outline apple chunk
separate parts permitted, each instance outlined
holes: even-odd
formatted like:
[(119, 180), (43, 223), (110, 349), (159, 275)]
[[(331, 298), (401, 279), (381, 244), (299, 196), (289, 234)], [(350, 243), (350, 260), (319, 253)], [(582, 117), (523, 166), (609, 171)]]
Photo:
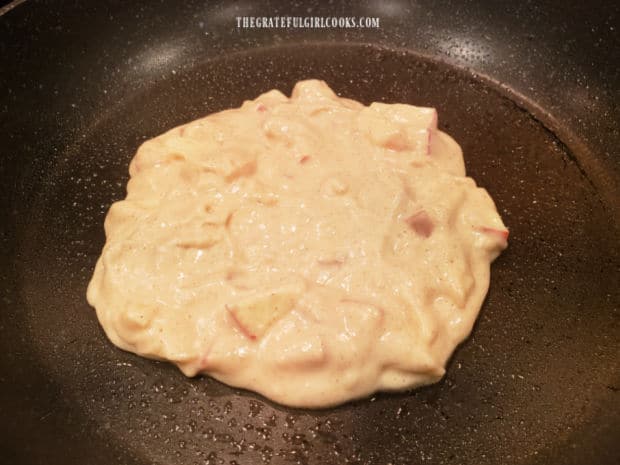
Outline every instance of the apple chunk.
[(232, 318), (244, 335), (250, 339), (255, 340), (263, 336), (268, 329), (277, 321), (293, 309), (297, 301), (298, 297), (297, 293), (291, 292), (284, 291), (280, 292), (274, 292), (259, 296), (256, 296), (231, 306), (226, 306)]
[(430, 216), (422, 209), (405, 220), (409, 227), (419, 235), (425, 238), (430, 237), (434, 229), (434, 224)]
[(500, 239), (500, 240), (507, 241), (507, 240), (509, 236), (509, 231), (506, 229), (499, 229), (490, 227), (482, 226), (484, 227), (480, 227), (480, 231), (484, 233), (486, 233), (496, 237)]
[(433, 108), (419, 107), (403, 104), (385, 104), (376, 102), (360, 111), (360, 129), (367, 134), (373, 144), (397, 152), (411, 152), (415, 154), (426, 156), (430, 154), (430, 146), (431, 134), (437, 130), (437, 111)]

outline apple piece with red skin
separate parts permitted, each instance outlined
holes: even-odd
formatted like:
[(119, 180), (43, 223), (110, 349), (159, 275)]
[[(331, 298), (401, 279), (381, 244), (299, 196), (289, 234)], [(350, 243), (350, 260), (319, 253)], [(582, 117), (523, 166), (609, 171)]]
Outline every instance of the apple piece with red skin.
[(427, 239), (433, 232), (434, 228), (434, 224), (430, 216), (426, 212), (425, 210), (421, 210), (408, 217), (405, 221), (409, 227), (419, 235)]
[(432, 118), (429, 125), (427, 129), (427, 150), (426, 152), (427, 156), (431, 156), (431, 145), (433, 133), (437, 130), (438, 116), (437, 111), (433, 108)]
[(243, 334), (248, 338), (252, 340), (256, 340), (263, 336), (273, 324), (291, 311), (294, 307), (298, 298), (296, 293), (288, 292), (275, 292), (264, 295), (250, 298), (231, 306), (226, 307), (232, 319)]
[(437, 130), (437, 113), (434, 108), (420, 107), (403, 104), (385, 104), (375, 102), (361, 111), (362, 119), (362, 130), (366, 132), (374, 145), (393, 151), (400, 152), (409, 151), (425, 155), (430, 155), (430, 145), (432, 133)]
[(503, 241), (507, 241), (509, 236), (509, 230), (507, 229), (500, 229), (489, 227), (483, 227), (485, 226), (478, 228), (481, 232), (490, 234), (499, 238)]

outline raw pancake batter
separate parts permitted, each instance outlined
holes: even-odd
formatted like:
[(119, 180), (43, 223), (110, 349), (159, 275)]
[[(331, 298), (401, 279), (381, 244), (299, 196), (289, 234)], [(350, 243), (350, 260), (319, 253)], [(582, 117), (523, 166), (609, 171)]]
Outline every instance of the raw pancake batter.
[(112, 205), (104, 223), (107, 239), (87, 294), (109, 339), (121, 348), (147, 357), (172, 361), (189, 377), (204, 372), (228, 384), (254, 390), (278, 402), (292, 406), (319, 407), (333, 405), (380, 390), (400, 390), (438, 381), (453, 350), (470, 332), (488, 288), (490, 262), (506, 247), (508, 233), (488, 193), (465, 175), (461, 150), (452, 138), (437, 129), (437, 111), (403, 104), (374, 103), (367, 107), (355, 101), (337, 97), (323, 81), (311, 80), (297, 83), (290, 99), (275, 89), (237, 108), (214, 114), (179, 127), (144, 143), (132, 161), (126, 199)]

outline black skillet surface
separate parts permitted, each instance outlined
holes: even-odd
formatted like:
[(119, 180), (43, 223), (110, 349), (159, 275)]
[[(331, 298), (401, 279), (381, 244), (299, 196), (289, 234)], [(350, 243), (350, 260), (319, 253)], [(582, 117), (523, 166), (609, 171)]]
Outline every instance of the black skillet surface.
[[(0, 84), (2, 256), (0, 334), (0, 464), (258, 464), (262, 463), (363, 464), (541, 464), (618, 463), (619, 416), (618, 245), (618, 69), (617, 6), (518, 5), (504, 11), (483, 2), (474, 4), (378, 2), (355, 7), (321, 7), (264, 5), (163, 2), (52, 3), (27, 1), (0, 17)], [(299, 78), (322, 77), (341, 94), (364, 101), (406, 102), (438, 107), (441, 125), (463, 146), (469, 173), (492, 194), (511, 233), (509, 248), (493, 266), (492, 287), (472, 337), (455, 353), (443, 382), (408, 393), (384, 394), (325, 411), (294, 410), (275, 405), (254, 394), (230, 388), (208, 378), (186, 379), (175, 368), (119, 351), (106, 340), (85, 300), (85, 289), (104, 239), (102, 221), (110, 202), (123, 197), (128, 163), (140, 141), (179, 123), (232, 106), (276, 86), (287, 93)], [(380, 30), (237, 30), (235, 15), (320, 14), (380, 16)]]

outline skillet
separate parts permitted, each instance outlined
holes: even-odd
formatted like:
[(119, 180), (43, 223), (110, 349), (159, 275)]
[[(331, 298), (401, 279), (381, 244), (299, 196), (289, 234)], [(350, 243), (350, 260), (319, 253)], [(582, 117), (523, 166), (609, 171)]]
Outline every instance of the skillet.
[[(0, 361), (0, 464), (257, 464), (261, 463), (358, 464), (614, 464), (620, 461), (619, 343), (618, 162), (618, 6), (604, 2), (542, 2), (501, 5), (490, 2), (346, 2), (341, 4), (268, 2), (28, 1), (11, 3), (0, 15), (0, 135), (1, 268)], [(332, 409), (311, 411), (286, 408), (208, 378), (186, 379), (173, 367), (119, 351), (107, 341), (85, 299), (85, 289), (104, 240), (102, 222), (110, 203), (123, 197), (128, 163), (140, 142), (178, 124), (232, 106), (274, 87), (289, 93), (296, 80), (311, 77), (325, 79), (339, 94), (364, 101), (404, 102), (438, 108), (441, 126), (463, 146), (468, 173), (490, 192), (511, 232), (510, 246), (493, 265), (491, 289), (473, 333), (452, 358), (445, 378), (436, 385), (405, 393), (381, 394)], [(379, 16), (380, 29), (237, 29), (236, 15)]]

